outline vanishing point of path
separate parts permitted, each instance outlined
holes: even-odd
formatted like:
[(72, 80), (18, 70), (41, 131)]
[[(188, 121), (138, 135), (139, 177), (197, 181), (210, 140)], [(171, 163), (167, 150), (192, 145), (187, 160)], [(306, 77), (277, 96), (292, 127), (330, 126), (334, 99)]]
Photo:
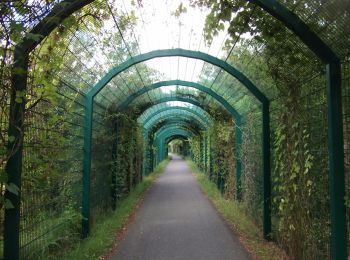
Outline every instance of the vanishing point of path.
[(249, 255), (208, 200), (202, 193), (197, 183), (185, 161), (177, 156), (173, 156), (173, 160), (170, 161), (163, 174), (155, 181), (144, 201), (138, 210), (134, 221), (129, 226), (125, 236), (118, 246), (116, 252), (113, 254), (112, 259), (124, 260), (160, 260), (172, 259), (187, 260), (237, 259), (241, 260), (250, 259)]

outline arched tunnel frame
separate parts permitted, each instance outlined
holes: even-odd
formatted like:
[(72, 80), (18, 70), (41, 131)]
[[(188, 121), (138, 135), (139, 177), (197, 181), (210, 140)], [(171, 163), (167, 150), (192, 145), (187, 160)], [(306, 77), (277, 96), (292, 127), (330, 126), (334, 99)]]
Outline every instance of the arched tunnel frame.
[[(247, 0), (260, 7), (293, 32), (319, 58), (326, 64), (328, 116), (328, 131), (330, 175), (331, 225), (332, 232), (331, 239), (331, 254), (333, 259), (347, 259), (347, 235), (346, 212), (344, 202), (345, 187), (344, 180), (344, 158), (342, 114), (341, 76), (340, 61), (334, 51), (298, 16), (277, 0)], [(94, 0), (87, 0), (65, 5), (56, 5), (51, 12), (25, 35), (22, 41), (17, 44), (14, 49), (14, 66), (13, 71), (28, 71), (29, 55), (43, 40), (47, 36), (66, 18), (92, 2)], [(13, 201), (15, 209), (5, 209), (4, 254), (5, 258), (14, 259), (19, 259), (19, 241), (20, 197), (7, 192), (5, 197)], [(11, 98), (12, 112), (9, 121), (15, 123), (9, 126), (9, 135), (14, 137), (14, 141), (9, 141), (8, 148), (16, 146), (15, 140), (20, 137), (24, 119), (22, 117), (25, 109), (24, 104), (15, 102), (16, 92), (27, 90), (27, 83), (28, 73), (14, 73), (11, 82), (14, 94)], [(12, 172), (8, 181), (20, 187), (22, 166), (22, 148), (19, 144), (19, 148), (9, 159), (6, 166), (6, 170)], [(270, 231), (271, 222), (269, 214), (264, 213), (264, 238), (268, 237), (265, 231)], [(83, 226), (83, 235), (87, 236), (89, 229), (89, 224), (84, 221)], [(90, 212), (90, 208), (83, 200), (83, 216)], [(28, 35), (39, 33), (43, 37), (36, 41)], [(266, 191), (264, 191), (264, 199), (266, 198)], [(88, 182), (85, 177), (84, 184)], [(85, 190), (83, 194), (90, 193)], [(264, 200), (264, 209), (266, 201)]]

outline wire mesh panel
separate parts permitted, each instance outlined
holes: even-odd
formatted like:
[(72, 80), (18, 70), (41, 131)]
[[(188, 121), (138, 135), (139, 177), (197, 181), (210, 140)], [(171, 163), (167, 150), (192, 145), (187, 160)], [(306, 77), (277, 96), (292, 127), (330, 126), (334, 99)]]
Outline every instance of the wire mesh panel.
[[(20, 103), (25, 94), (28, 98), (25, 114), (20, 243), (20, 257), (28, 259), (53, 254), (79, 237), (80, 208), (82, 196), (83, 131), (87, 129), (84, 125), (84, 97), (108, 71), (126, 61), (132, 62), (137, 55), (158, 49), (182, 48), (207, 53), (228, 63), (243, 72), (271, 103), (272, 172), (273, 194), (273, 237), (296, 259), (326, 259), (330, 257), (330, 224), (329, 161), (327, 131), (327, 113), (326, 72), (320, 58), (295, 34), (280, 21), (260, 8), (255, 1), (162, 1), (98, 1), (68, 18), (54, 30), (30, 56), (29, 93), (18, 92), (16, 97)], [(204, 171), (208, 170), (220, 189), (233, 198), (235, 183), (234, 175), (237, 159), (242, 161), (243, 204), (260, 226), (263, 213), (263, 140), (261, 104), (246, 88), (247, 80), (240, 75), (237, 79), (218, 67), (194, 58), (173, 56), (153, 59), (131, 66), (110, 81), (95, 97), (93, 108), (92, 154), (89, 202), (91, 206), (91, 225), (95, 223), (101, 214), (117, 207), (117, 200), (127, 195), (142, 178), (143, 150), (144, 141), (147, 161), (156, 161), (163, 156), (165, 140), (155, 140), (154, 130), (174, 119), (174, 128), (194, 128), (196, 133), (189, 143), (192, 155)], [(301, 18), (306, 24), (306, 32), (315, 32), (342, 60), (345, 167), (347, 178), (347, 192), (346, 203), (349, 212), (349, 123), (349, 16), (349, 2), (340, 0), (310, 1), (303, 0), (293, 1), (277, 1)], [(13, 57), (3, 53), (6, 48), (12, 49), (26, 32), (41, 21), (60, 1), (36, 1), (6, 1), (1, 4), (1, 85), (9, 85), (10, 76), (7, 70)], [(217, 101), (209, 92), (175, 84), (143, 92), (144, 87), (160, 81), (177, 79), (200, 83), (215, 93), (240, 113), (243, 119), (243, 140), (241, 158), (235, 158), (235, 131), (231, 116), (224, 109), (216, 107)], [(0, 125), (0, 169), (2, 176), (7, 154), (6, 148), (8, 120), (9, 88), (1, 88)], [(215, 120), (213, 128), (207, 115), (193, 105), (186, 107), (193, 112), (160, 110), (158, 103), (176, 99), (187, 100), (207, 111)], [(151, 119), (143, 126), (152, 130), (144, 140), (136, 117), (151, 107), (161, 120)], [(133, 107), (124, 107), (123, 113), (117, 114), (116, 108), (137, 93), (141, 94), (132, 102)], [(2, 240), (3, 205), (0, 209), (0, 245)], [(5, 186), (1, 184), (0, 193), (4, 193)], [(208, 132), (200, 132), (207, 127), (212, 127)], [(202, 126), (195, 125), (191, 120), (200, 122)], [(29, 38), (41, 36), (28, 34)]]
[(20, 256), (24, 259), (36, 259), (43, 255), (48, 255), (80, 238), (80, 218), (81, 193), (83, 129), (83, 109), (84, 95), (73, 87), (61, 82), (57, 86), (56, 92), (51, 100), (44, 100), (27, 106), (23, 158), (21, 218), (20, 241)]
[[(273, 143), (273, 173), (272, 177), (274, 189), (273, 194), (274, 210), (278, 220), (275, 224), (276, 237), (284, 236), (285, 242), (292, 241), (289, 249), (296, 255), (298, 251), (301, 257), (316, 257), (322, 259), (330, 258), (330, 219), (328, 151), (326, 87), (325, 74), (317, 74), (293, 84), (294, 89), (276, 98), (272, 103), (272, 124), (273, 133), (272, 137)], [(302, 244), (296, 242), (303, 237)], [(303, 229), (295, 230), (302, 225)]]
[[(6, 179), (5, 168), (6, 162), (9, 154), (6, 147), (8, 139), (8, 135), (7, 132), (9, 124), (8, 120), (9, 118), (9, 110), (10, 106), (9, 101), (9, 93), (7, 87), (8, 82), (3, 81), (1, 82), (0, 93), (1, 97), (0, 104), (0, 174), (1, 182), (4, 182), (4, 179)], [(4, 217), (4, 211), (6, 206), (9, 206), (6, 201), (2, 201), (0, 208), (0, 258), (3, 254), (3, 247)], [(5, 186), (0, 184), (0, 194), (4, 194), (5, 190)], [(3, 71), (3, 76), (5, 76), (6, 71)]]
[(257, 112), (249, 114), (244, 117), (242, 128), (242, 145), (240, 158), (242, 163), (242, 202), (247, 207), (247, 211), (261, 228), (262, 227), (263, 205), (263, 181), (262, 158), (262, 142), (261, 138), (262, 134), (262, 113), (258, 110)]
[(105, 108), (94, 103), (93, 125), (92, 140), (92, 157), (90, 183), (90, 191), (91, 218), (90, 222), (93, 225), (101, 214), (111, 208), (111, 186), (110, 188), (111, 176), (110, 169), (112, 161), (112, 149), (115, 139), (115, 133), (112, 132), (113, 122), (108, 121), (108, 112)]
[[(345, 166), (346, 190), (346, 194), (345, 201), (347, 209), (347, 218), (348, 230), (350, 230), (350, 62), (349, 58), (343, 61), (342, 66), (342, 77), (343, 111), (344, 133), (344, 152), (345, 156), (344, 159)], [(350, 246), (350, 234), (348, 234), (348, 249)]]

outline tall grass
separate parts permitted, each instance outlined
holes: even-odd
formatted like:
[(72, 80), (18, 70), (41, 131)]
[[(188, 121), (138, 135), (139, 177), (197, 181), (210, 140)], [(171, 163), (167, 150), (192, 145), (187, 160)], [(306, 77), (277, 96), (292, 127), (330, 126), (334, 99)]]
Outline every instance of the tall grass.
[(95, 225), (87, 239), (82, 240), (78, 243), (70, 250), (59, 255), (42, 257), (42, 259), (70, 259), (75, 260), (98, 259), (105, 254), (106, 254), (113, 244), (118, 239), (117, 235), (125, 225), (133, 211), (155, 179), (162, 173), (169, 161), (170, 160), (165, 160), (148, 176), (144, 177), (143, 181), (137, 185), (133, 191), (124, 199), (119, 202), (116, 210), (100, 218)]

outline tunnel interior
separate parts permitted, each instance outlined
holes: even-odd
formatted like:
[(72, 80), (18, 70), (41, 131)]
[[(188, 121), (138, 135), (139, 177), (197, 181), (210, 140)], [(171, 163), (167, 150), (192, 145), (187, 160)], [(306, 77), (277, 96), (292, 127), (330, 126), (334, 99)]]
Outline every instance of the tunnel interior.
[(35, 259), (46, 254), (53, 254), (72, 242), (88, 237), (102, 214), (118, 210), (119, 203), (172, 152), (194, 162), (203, 173), (214, 182), (224, 198), (238, 202), (259, 226), (263, 238), (277, 243), (296, 259), (346, 259), (349, 245), (350, 153), (350, 5), (348, 1), (336, 0), (312, 1), (305, 0), (159, 1), (64, 0), (36, 1), (18, 4), (13, 1), (1, 3), (1, 94), (0, 121), (1, 143), (1, 164), (0, 253), (7, 259)]

